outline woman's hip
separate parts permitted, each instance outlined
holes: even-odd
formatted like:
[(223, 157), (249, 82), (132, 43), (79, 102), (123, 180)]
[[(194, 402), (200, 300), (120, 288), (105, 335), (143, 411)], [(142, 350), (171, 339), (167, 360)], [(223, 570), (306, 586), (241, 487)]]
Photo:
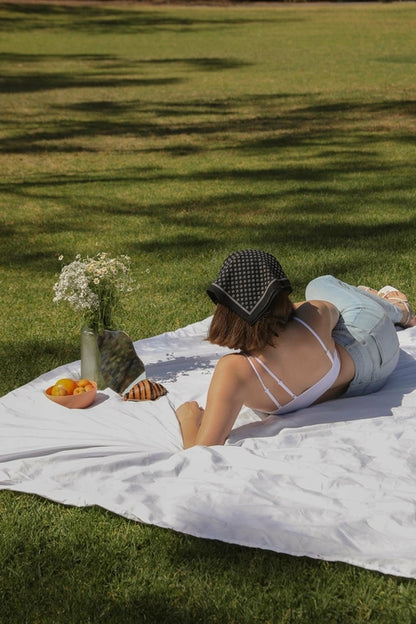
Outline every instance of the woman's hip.
[(340, 318), (332, 333), (334, 341), (345, 349), (350, 355), (354, 362), (355, 368), (355, 375), (344, 396), (374, 392), (382, 387), (389, 376), (395, 369), (399, 356), (399, 344), (395, 327), (390, 314), (378, 303), (377, 298), (367, 296), (364, 292), (337, 279), (332, 276), (324, 276), (312, 281), (305, 290), (307, 299), (319, 299), (328, 301), (335, 305), (340, 312)]
[(379, 390), (385, 383), (396, 367), (399, 357), (399, 344), (396, 330), (390, 320), (385, 317), (369, 330), (360, 330), (354, 327), (350, 329), (341, 318), (332, 334), (335, 342), (343, 347), (349, 354), (354, 362), (355, 374), (344, 396), (367, 394)]

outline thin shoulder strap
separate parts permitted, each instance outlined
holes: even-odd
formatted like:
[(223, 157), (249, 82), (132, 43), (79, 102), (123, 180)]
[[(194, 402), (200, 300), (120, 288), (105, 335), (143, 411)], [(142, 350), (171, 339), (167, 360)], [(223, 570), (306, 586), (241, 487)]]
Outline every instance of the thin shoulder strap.
[(319, 342), (330, 360), (333, 364), (334, 359), (333, 356), (320, 337), (315, 330), (311, 327), (304, 321), (298, 317), (294, 317), (294, 321), (295, 320), (300, 323), (310, 331)]
[(265, 385), (261, 377), (254, 364), (251, 360), (251, 358), (248, 354), (244, 354), (246, 358), (251, 366), (261, 384), (264, 391), (267, 395), (273, 402), (276, 406), (277, 410), (281, 408), (281, 404), (279, 402)]
[(249, 356), (249, 361), (259, 377), (259, 374), (250, 360), (250, 357), (255, 359), (258, 363), (284, 390), (293, 398), (297, 397), (278, 376), (273, 373), (273, 372), (262, 360), (252, 354), (251, 356)]

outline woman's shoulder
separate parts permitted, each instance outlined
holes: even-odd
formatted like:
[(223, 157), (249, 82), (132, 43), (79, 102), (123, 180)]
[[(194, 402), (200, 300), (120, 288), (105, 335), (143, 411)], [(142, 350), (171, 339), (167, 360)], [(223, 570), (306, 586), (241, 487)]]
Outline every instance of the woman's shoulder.
[(243, 365), (247, 358), (246, 354), (242, 352), (236, 351), (222, 356), (218, 361), (215, 368), (220, 368), (225, 370), (237, 367)]
[(221, 357), (218, 361), (215, 368), (215, 373), (224, 377), (232, 376), (234, 378), (239, 378), (243, 382), (247, 376), (250, 367), (248, 366), (247, 355), (242, 352), (235, 352), (233, 353), (227, 354)]
[(230, 394), (244, 402), (244, 398), (246, 393), (247, 387), (251, 381), (251, 369), (246, 356), (244, 354), (236, 352), (222, 356), (218, 361), (215, 368), (211, 382), (210, 388), (214, 389), (219, 392), (223, 392), (228, 395)]

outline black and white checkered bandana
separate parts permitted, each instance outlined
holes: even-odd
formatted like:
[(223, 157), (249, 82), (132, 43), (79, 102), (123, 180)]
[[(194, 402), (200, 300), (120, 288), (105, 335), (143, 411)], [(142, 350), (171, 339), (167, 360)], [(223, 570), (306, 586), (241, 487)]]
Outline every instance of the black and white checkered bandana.
[(230, 308), (245, 320), (252, 325), (263, 316), (273, 299), (281, 292), (285, 291), (289, 293), (292, 291), (291, 285), (280, 264), (275, 257), (264, 251), (249, 249), (232, 253), (224, 262), (217, 278), (206, 291), (215, 303), (220, 303)]

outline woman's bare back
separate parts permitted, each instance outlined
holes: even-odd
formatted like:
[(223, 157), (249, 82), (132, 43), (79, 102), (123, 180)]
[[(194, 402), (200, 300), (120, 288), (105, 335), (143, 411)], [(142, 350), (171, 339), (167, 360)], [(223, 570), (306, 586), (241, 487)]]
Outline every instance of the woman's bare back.
[[(294, 394), (298, 396), (320, 381), (331, 370), (332, 363), (318, 339), (301, 323), (293, 319), (286, 326), (284, 331), (275, 340), (273, 345), (251, 354), (261, 360), (290, 390)], [(324, 302), (308, 302), (296, 306), (296, 316), (309, 325), (319, 336), (332, 355), (337, 350), (341, 365), (339, 374), (333, 386), (320, 397), (320, 401), (339, 396), (344, 392), (354, 375), (354, 364), (346, 351), (334, 343), (331, 334), (332, 327), (329, 321), (328, 305)], [(246, 361), (246, 381), (245, 406), (265, 412), (276, 412), (276, 406), (263, 390), (261, 383), (252, 369), (250, 363)], [(286, 405), (293, 397), (253, 358), (251, 360), (262, 378), (264, 383), (282, 406)], [(237, 357), (247, 359), (243, 354)]]

